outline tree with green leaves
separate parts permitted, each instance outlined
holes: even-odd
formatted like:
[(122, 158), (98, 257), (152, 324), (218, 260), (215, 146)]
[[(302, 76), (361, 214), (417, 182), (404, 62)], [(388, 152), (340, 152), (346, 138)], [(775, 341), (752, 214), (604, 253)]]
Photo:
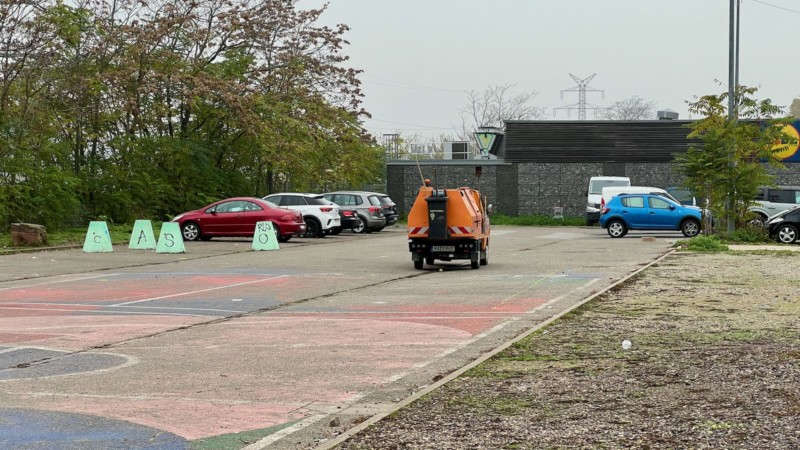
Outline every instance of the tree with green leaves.
[(685, 178), (685, 185), (696, 192), (699, 198), (707, 199), (707, 205), (715, 218), (735, 217), (738, 227), (747, 222), (747, 208), (752, 204), (759, 186), (774, 184), (774, 180), (767, 170), (768, 166), (784, 167), (776, 154), (780, 142), (788, 142), (793, 139), (781, 130), (792, 120), (778, 117), (783, 113), (782, 108), (772, 104), (769, 99), (758, 100), (753, 97), (758, 88), (739, 86), (735, 100), (738, 118), (730, 118), (727, 110), (728, 94), (706, 95), (689, 104), (689, 112), (704, 117), (688, 126), (692, 129), (687, 138), (696, 140), (698, 144), (692, 144), (686, 153), (675, 157)]
[(796, 119), (800, 119), (800, 98), (794, 98), (791, 104), (789, 109), (790, 113), (790, 115)]
[(354, 186), (381, 178), (381, 149), (361, 125), (368, 113), (361, 108), (360, 71), (347, 66), (345, 25), (323, 26), (317, 23), (325, 9), (298, 10), (296, 0), (198, 0), (187, 2), (164, 0), (42, 0), (35, 2), (0, 2), (0, 224), (17, 219), (57, 225), (103, 216), (122, 223), (143, 217), (163, 219), (224, 197), (243, 195), (262, 196), (279, 187), (309, 192), (323, 185)]

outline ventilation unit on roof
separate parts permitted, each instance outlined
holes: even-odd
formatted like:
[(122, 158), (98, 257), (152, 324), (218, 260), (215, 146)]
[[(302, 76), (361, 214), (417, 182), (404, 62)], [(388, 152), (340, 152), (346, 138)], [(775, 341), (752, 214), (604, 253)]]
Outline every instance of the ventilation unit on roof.
[(657, 111), (657, 116), (659, 120), (677, 120), (679, 116), (678, 113), (670, 110), (660, 110), (662, 111)]
[(444, 160), (466, 159), (470, 159), (470, 155), (469, 142), (444, 142)]

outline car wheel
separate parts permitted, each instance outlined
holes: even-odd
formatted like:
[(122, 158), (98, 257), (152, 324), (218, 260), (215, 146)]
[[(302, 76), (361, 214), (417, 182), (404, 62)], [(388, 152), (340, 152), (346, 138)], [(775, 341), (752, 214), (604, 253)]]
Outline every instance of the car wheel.
[(794, 225), (790, 225), (786, 224), (779, 227), (776, 235), (779, 242), (787, 244), (791, 244), (797, 241), (798, 235), (798, 230)]
[(700, 225), (698, 221), (693, 219), (690, 219), (683, 222), (681, 226), (681, 231), (684, 236), (690, 238), (698, 235), (700, 230)]
[(425, 263), (429, 265), (433, 265), (435, 260), (433, 257), (428, 257), (426, 258), (425, 259)]
[(186, 241), (195, 241), (201, 238), (201, 231), (198, 224), (194, 222), (185, 222), (181, 228), (182, 232), (183, 239)]
[(620, 238), (626, 235), (628, 230), (625, 224), (620, 220), (613, 220), (608, 223), (607, 230), (608, 234), (613, 238)]
[(486, 266), (487, 264), (488, 266), (488, 258), (489, 260), (488, 253), (488, 248), (482, 251), (481, 250), (481, 254), (480, 265)]
[(765, 227), (766, 221), (766, 217), (760, 214), (755, 214), (755, 216), (751, 219), (746, 222), (748, 226), (749, 225), (753, 227), (761, 228)]
[(415, 270), (416, 269), (422, 269), (423, 267), (423, 263), (424, 263), (422, 259), (419, 260), (415, 260), (413, 261)]
[(360, 216), (359, 217), (358, 216), (359, 222), (351, 228), (352, 231), (356, 233), (364, 233), (366, 230), (366, 220)]
[(310, 216), (304, 218), (306, 225), (306, 229), (304, 237), (320, 237), (325, 236), (320, 223), (316, 218)]
[(473, 251), (471, 254), (471, 259), (470, 263), (471, 269), (479, 269), (480, 265), (480, 252), (478, 251)]

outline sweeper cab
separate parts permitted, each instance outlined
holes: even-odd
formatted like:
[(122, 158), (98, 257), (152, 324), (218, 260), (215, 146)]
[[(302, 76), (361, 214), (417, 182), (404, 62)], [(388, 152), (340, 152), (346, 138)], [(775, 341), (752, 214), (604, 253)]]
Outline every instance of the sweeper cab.
[(429, 180), (425, 180), (425, 184), (421, 187), (408, 217), (408, 228), (409, 248), (415, 269), (422, 269), (424, 262), (431, 266), (435, 260), (448, 261), (465, 259), (470, 261), (472, 269), (478, 269), (482, 265), (488, 265), (488, 252), (490, 229), (486, 200), (479, 192), (468, 187), (462, 187), (454, 189), (436, 189), (430, 186)]

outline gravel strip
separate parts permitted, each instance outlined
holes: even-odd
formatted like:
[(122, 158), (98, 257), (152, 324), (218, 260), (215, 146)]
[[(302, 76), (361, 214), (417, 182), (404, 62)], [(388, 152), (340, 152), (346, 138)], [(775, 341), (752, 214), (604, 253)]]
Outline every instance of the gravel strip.
[[(671, 256), (616, 291), (595, 300), (449, 384), (348, 440), (339, 449), (409, 449), (676, 448), (783, 449), (800, 448), (800, 255), (723, 253), (719, 254), (680, 253)], [(627, 340), (631, 346), (626, 351), (621, 344)]]

